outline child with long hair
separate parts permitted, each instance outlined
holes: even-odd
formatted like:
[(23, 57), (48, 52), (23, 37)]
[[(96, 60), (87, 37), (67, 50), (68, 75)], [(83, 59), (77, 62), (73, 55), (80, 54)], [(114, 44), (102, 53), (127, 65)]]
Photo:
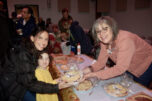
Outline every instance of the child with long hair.
[[(56, 84), (60, 81), (57, 80), (53, 80), (53, 79), (49, 71), (49, 68), (50, 58), (47, 52), (46, 51), (42, 51), (44, 52), (41, 52), (39, 57), (38, 60), (38, 66), (36, 70), (35, 69), (35, 74), (36, 78), (40, 81), (46, 82), (47, 83)], [(56, 93), (50, 94), (44, 94), (36, 93), (36, 101), (58, 101), (58, 97)]]

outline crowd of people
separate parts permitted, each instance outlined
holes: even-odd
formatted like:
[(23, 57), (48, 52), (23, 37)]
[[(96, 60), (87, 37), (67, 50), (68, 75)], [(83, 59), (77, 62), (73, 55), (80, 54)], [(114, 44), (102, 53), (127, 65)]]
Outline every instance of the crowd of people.
[(69, 14), (69, 12), (67, 8), (64, 8), (62, 11), (62, 17), (59, 21), (58, 24), (53, 24), (50, 17), (46, 19), (46, 24), (45, 22), (41, 16), (38, 20), (38, 22), (37, 24), (34, 18), (33, 13), (33, 12), (31, 8), (27, 6), (25, 6), (22, 10), (21, 16), (17, 21), (17, 13), (15, 18), (14, 15), (15, 17), (14, 11), (12, 14), (12, 20), (14, 21), (16, 30), (17, 33), (16, 42), (17, 40), (19, 44), (21, 40), (25, 39), (25, 38), (30, 36), (30, 34), (34, 28), (38, 27), (44, 29), (46, 29), (49, 33), (52, 40), (50, 40), (50, 51), (53, 53), (62, 53), (61, 43), (64, 42), (68, 43), (66, 44), (67, 48), (69, 45), (75, 48), (75, 51), (73, 51), (76, 55), (76, 47), (79, 42), (82, 48), (82, 53), (87, 54), (87, 55), (91, 54), (91, 49), (92, 51), (93, 46), (90, 39), (87, 34), (86, 34), (81, 26), (80, 26), (78, 21), (74, 21), (72, 17)]
[[(30, 7), (26, 6), (22, 8), (21, 16), (18, 17), (16, 13), (14, 12), (12, 13), (12, 17), (11, 19), (7, 17), (7, 16), (0, 12), (1, 16), (1, 23), (3, 24), (1, 27), (2, 34), (3, 38), (1, 44), (1, 45), (5, 47), (1, 50), (0, 71), (0, 91), (2, 92), (0, 95), (2, 100), (5, 101), (36, 101), (36, 99), (40, 99), (41, 98), (41, 94), (44, 95), (44, 93), (49, 94), (50, 94), (52, 99), (58, 100), (57, 94), (61, 88), (62, 89), (71, 86), (71, 84), (66, 83), (58, 78), (57, 80), (53, 80), (50, 78), (49, 80), (42, 79), (39, 73), (43, 73), (42, 69), (44, 70), (45, 68), (44, 74), (48, 76), (47, 74), (48, 72), (49, 58), (50, 53), (62, 53), (61, 46), (60, 48), (60, 43), (65, 42), (67, 43), (67, 46), (72, 45), (70, 39), (72, 34), (71, 34), (70, 30), (72, 17), (71, 18), (67, 20), (66, 16), (68, 15), (68, 11), (67, 9), (63, 9), (62, 14), (63, 14), (63, 18), (59, 22), (59, 26), (51, 23), (51, 19), (49, 17), (47, 20), (46, 25), (42, 18), (39, 18), (39, 22), (36, 24), (35, 18), (34, 18), (32, 9)], [(63, 23), (65, 21), (69, 21), (68, 26)], [(43, 55), (43, 51), (48, 52), (48, 54)], [(86, 37), (84, 31), (80, 32)], [(82, 43), (78, 41), (75, 41), (75, 44), (80, 43)], [(62, 32), (62, 28), (67, 30)], [(52, 97), (53, 93), (55, 98)], [(79, 26), (79, 28), (83, 29)], [(47, 60), (44, 62), (42, 61)]]
[[(18, 19), (17, 17), (13, 17), (12, 20), (8, 18), (2, 13), (0, 12), (1, 31), (3, 40), (0, 44), (5, 47), (0, 52), (0, 92), (1, 90), (0, 96), (3, 101), (44, 101), (44, 99), (51, 99), (54, 101), (58, 101), (57, 95), (60, 89), (66, 88), (72, 86), (72, 84), (62, 81), (60, 78), (53, 80), (48, 70), (50, 61), (51, 61), (50, 56), (51, 53), (62, 53), (63, 49), (62, 50), (60, 43), (64, 42), (66, 46), (70, 46), (76, 48), (78, 43), (81, 45), (81, 53), (83, 54), (90, 55), (95, 45), (91, 43), (90, 38), (86, 34), (83, 29), (79, 24), (79, 22), (74, 20), (69, 14), (68, 8), (63, 9), (62, 12), (63, 17), (59, 20), (58, 25), (51, 22), (51, 18), (47, 18), (46, 24), (41, 17), (37, 25), (33, 16), (33, 10), (29, 7), (25, 6), (22, 10), (22, 16)], [(101, 48), (97, 61), (93, 64), (83, 70), (84, 75), (84, 79), (95, 77), (101, 80), (109, 79), (120, 75), (126, 72), (133, 76), (134, 80), (138, 82), (147, 87), (149, 86), (152, 80), (152, 46), (135, 34), (131, 32), (120, 30), (116, 22), (112, 17), (106, 16), (102, 16), (96, 20), (90, 32), (92, 34), (94, 42)], [(111, 67), (106, 66), (109, 57), (115, 64)], [(72, 52), (76, 55), (76, 49)], [(17, 16), (14, 12), (13, 16)], [(10, 22), (13, 21), (14, 23)]]

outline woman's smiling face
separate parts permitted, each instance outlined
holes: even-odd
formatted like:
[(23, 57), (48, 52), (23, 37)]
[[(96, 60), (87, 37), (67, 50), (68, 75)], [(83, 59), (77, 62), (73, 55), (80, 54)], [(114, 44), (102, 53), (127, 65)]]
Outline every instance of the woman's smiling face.
[(112, 42), (113, 38), (113, 33), (111, 28), (108, 24), (104, 23), (103, 24), (99, 24), (96, 28), (96, 30), (97, 36), (100, 41), (105, 44), (108, 44)]
[(46, 48), (48, 44), (49, 38), (48, 32), (44, 31), (39, 33), (35, 36), (31, 36), (31, 39), (35, 46), (37, 50), (41, 51), (45, 48)]

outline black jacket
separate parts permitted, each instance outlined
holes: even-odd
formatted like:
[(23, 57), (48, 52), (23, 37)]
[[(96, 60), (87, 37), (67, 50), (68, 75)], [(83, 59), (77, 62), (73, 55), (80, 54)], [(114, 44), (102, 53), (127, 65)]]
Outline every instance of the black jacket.
[(90, 53), (92, 49), (92, 45), (90, 40), (88, 36), (87, 36), (83, 30), (83, 29), (79, 24), (77, 21), (76, 21), (72, 22), (72, 23), (70, 27), (70, 31), (74, 39), (74, 41), (71, 37), (70, 35), (70, 41), (71, 45), (75, 45), (74, 46), (78, 43), (80, 43), (81, 47), (81, 53), (85, 54), (89, 54)]
[(28, 21), (27, 21), (25, 25), (23, 25), (24, 19), (22, 18), (20, 18), (16, 26), (17, 31), (18, 29), (22, 29), (22, 31), (23, 35), (21, 36), (25, 37), (29, 37), (32, 32), (36, 27), (36, 24), (35, 19), (32, 15)]
[(31, 54), (25, 47), (21, 46), (16, 46), (18, 47), (13, 48), (5, 55), (5, 59), (2, 59), (5, 61), (1, 61), (0, 64), (0, 85), (2, 89), (3, 87), (3, 92), (5, 96), (9, 99), (4, 101), (20, 101), (23, 97), (26, 91), (27, 90), (38, 93), (58, 93), (59, 89), (57, 84), (48, 84), (37, 80), (35, 76), (35, 70), (37, 66), (37, 60), (34, 54)]
[(9, 26), (9, 21), (8, 17), (4, 14), (2, 14), (4, 13), (0, 11), (0, 45), (2, 48), (0, 50), (0, 61), (2, 57), (6, 51), (9, 47), (10, 42), (11, 38), (10, 30), (8, 29), (10, 29)]

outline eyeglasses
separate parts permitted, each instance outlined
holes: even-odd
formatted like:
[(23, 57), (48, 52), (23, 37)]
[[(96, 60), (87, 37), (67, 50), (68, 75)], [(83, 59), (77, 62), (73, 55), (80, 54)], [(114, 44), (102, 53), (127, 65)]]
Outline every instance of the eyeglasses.
[(106, 33), (107, 32), (109, 28), (108, 27), (104, 27), (100, 30), (96, 30), (96, 34)]

